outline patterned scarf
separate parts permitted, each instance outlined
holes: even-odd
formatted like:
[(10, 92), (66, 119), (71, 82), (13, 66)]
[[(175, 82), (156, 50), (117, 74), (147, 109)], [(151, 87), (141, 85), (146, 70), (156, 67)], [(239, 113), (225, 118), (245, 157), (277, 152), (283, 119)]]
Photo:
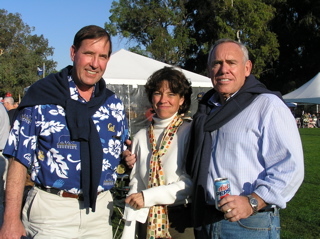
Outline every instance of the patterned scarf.
[[(183, 122), (180, 116), (176, 115), (166, 129), (160, 143), (159, 149), (156, 148), (156, 141), (154, 136), (153, 127), (153, 122), (149, 127), (148, 131), (150, 143), (152, 147), (152, 156), (150, 160), (150, 168), (149, 175), (148, 188), (160, 186), (165, 184), (165, 178), (163, 168), (161, 162), (161, 158), (167, 151), (179, 127)], [(151, 207), (149, 211), (147, 230), (147, 239), (164, 238), (171, 238), (169, 231), (169, 224), (167, 206), (161, 205), (156, 205)]]

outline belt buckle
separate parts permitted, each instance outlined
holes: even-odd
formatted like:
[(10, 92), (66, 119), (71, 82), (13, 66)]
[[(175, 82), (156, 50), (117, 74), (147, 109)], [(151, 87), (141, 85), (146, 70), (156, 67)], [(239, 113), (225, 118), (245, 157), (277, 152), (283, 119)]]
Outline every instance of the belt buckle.
[(60, 192), (59, 190), (59, 195), (61, 195), (61, 197), (64, 197), (76, 199), (76, 200), (83, 201), (83, 195), (81, 194), (74, 194), (61, 190)]
[(63, 197), (63, 195), (64, 191), (62, 190), (60, 190), (57, 194), (58, 196)]

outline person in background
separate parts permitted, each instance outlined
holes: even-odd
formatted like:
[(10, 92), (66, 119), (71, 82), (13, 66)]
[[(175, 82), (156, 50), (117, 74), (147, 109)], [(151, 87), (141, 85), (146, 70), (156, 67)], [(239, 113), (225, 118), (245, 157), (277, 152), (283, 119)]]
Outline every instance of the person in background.
[(198, 93), (196, 98), (198, 102), (200, 102), (205, 93), (206, 92), (200, 92)]
[[(7, 110), (8, 116), (9, 114), (10, 126), (12, 127), (14, 122), (15, 114), (17, 107), (16, 103), (18, 102), (14, 102), (14, 98), (11, 96), (6, 96), (3, 101), (3, 104)], [(34, 184), (31, 180), (30, 173), (27, 173), (26, 178), (25, 188), (24, 192), (24, 196), (23, 197), (25, 201), (26, 195), (31, 188), (32, 188)], [(9, 95), (8, 93), (5, 95)]]
[(15, 110), (17, 107), (18, 109), (19, 103), (19, 102), (15, 102), (14, 105)]
[(191, 122), (182, 120), (181, 114), (185, 113), (190, 108), (192, 91), (191, 84), (180, 70), (172, 67), (165, 67), (153, 73), (149, 78), (145, 86), (148, 99), (155, 113), (149, 127), (140, 130), (134, 137), (132, 144), (132, 151), (138, 159), (131, 172), (130, 179), (130, 190), (128, 196), (125, 200), (126, 204), (124, 213), (125, 225), (122, 237), (124, 239), (136, 238), (135, 235), (139, 238), (172, 238), (177, 239), (181, 238), (185, 239), (194, 238), (193, 229), (190, 224), (190, 215), (188, 216), (187, 204), (190, 202), (190, 194), (192, 190), (192, 183), (190, 178), (185, 172), (185, 164), (186, 156), (189, 140), (189, 131), (191, 126)]
[(3, 202), (4, 202), (5, 189), (5, 185), (7, 168), (7, 161), (3, 155), (3, 150), (4, 148), (9, 134), (10, 128), (9, 118), (5, 108), (1, 103), (0, 106), (0, 228), (3, 223), (3, 218), (4, 206)]
[[(70, 50), (70, 54), (73, 65), (65, 68), (59, 73), (51, 74), (45, 78), (36, 82), (29, 88), (18, 109), (17, 118), (11, 130), (4, 154), (10, 158), (10, 165), (8, 171), (4, 218), (4, 223), (0, 232), (0, 238), (19, 238), (23, 236), (34, 238), (112, 238), (111, 212), (113, 208), (111, 190), (117, 177), (116, 170), (120, 160), (120, 154), (125, 148), (124, 142), (128, 137), (127, 123), (125, 118), (124, 105), (106, 86), (105, 82), (102, 78), (112, 51), (112, 46), (110, 36), (103, 28), (93, 25), (83, 27), (77, 32)], [(29, 192), (24, 207), (22, 203), (26, 174), (29, 167), (31, 171), (31, 178), (35, 185)], [(22, 206), (22, 222), (20, 216)]]
[(317, 119), (317, 121), (316, 125), (319, 129), (320, 125), (320, 115), (318, 112), (316, 115)]
[(3, 104), (7, 111), (9, 116), (10, 121), (10, 125), (12, 126), (14, 119), (14, 115), (16, 111), (15, 103), (13, 97), (9, 96), (8, 96), (3, 99)]
[[(193, 179), (194, 189), (192, 196), (192, 208), (196, 239), (231, 238), (235, 239), (240, 238), (280, 238), (280, 226), (279, 209), (286, 207), (287, 203), (296, 193), (304, 178), (304, 167), (302, 146), (295, 120), (290, 111), (281, 98), (270, 91), (251, 74), (252, 64), (249, 59), (246, 47), (241, 43), (228, 39), (221, 39), (215, 43), (208, 56), (208, 69), (214, 88), (205, 94), (199, 104), (197, 112), (194, 116), (189, 153), (187, 159), (187, 171)], [(215, 206), (216, 195), (214, 191), (214, 183), (217, 178), (228, 178), (230, 183), (231, 195), (223, 197), (218, 203), (218, 210)]]
[(311, 122), (312, 128), (317, 128), (317, 118), (315, 114), (312, 114), (311, 118)]
[(151, 122), (152, 120), (153, 114), (154, 116), (154, 111), (152, 107), (150, 108), (148, 108), (145, 112), (145, 118), (149, 121)]

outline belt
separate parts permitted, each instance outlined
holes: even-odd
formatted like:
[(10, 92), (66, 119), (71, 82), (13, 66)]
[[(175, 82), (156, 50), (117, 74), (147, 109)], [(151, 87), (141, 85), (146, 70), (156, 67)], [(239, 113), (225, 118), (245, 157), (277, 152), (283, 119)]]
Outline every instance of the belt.
[(261, 209), (261, 210), (258, 211), (258, 213), (265, 212), (270, 212), (270, 211), (274, 212), (277, 207), (276, 205), (270, 205), (266, 206), (266, 207)]
[[(258, 213), (268, 212), (273, 211), (271, 212), (275, 212), (276, 208), (277, 209), (279, 208), (275, 205), (267, 205), (267, 206), (259, 210)], [(221, 212), (221, 211), (216, 209), (215, 205), (213, 205), (207, 204), (206, 207), (207, 211), (215, 210), (216, 211)]]
[[(67, 192), (66, 191), (54, 188), (47, 188), (41, 185), (34, 185), (38, 188), (44, 191), (52, 194), (57, 195), (61, 197), (72, 198), (76, 199), (80, 201), (83, 201), (83, 194), (74, 194)], [(101, 193), (99, 192), (96, 194), (98, 195)]]

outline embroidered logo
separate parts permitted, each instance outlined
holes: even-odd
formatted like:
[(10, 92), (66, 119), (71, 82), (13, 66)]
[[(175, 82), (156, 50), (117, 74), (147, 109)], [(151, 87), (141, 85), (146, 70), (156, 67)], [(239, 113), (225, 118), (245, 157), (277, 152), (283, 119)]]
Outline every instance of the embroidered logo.
[(21, 117), (21, 121), (23, 121), (27, 123), (28, 124), (32, 123), (31, 122), (31, 116), (27, 114), (22, 114)]
[(41, 150), (39, 150), (38, 154), (38, 158), (40, 161), (44, 161), (45, 155), (44, 157), (44, 152)]
[(103, 186), (113, 186), (114, 184), (114, 180), (111, 174), (108, 173), (108, 175), (107, 173), (103, 182)]
[(77, 144), (74, 142), (69, 140), (69, 137), (65, 135), (64, 135), (59, 138), (59, 142), (57, 144), (57, 148), (60, 149), (73, 149), (77, 150)]
[(108, 131), (115, 132), (115, 125), (112, 125), (112, 123), (109, 123), (108, 126)]

